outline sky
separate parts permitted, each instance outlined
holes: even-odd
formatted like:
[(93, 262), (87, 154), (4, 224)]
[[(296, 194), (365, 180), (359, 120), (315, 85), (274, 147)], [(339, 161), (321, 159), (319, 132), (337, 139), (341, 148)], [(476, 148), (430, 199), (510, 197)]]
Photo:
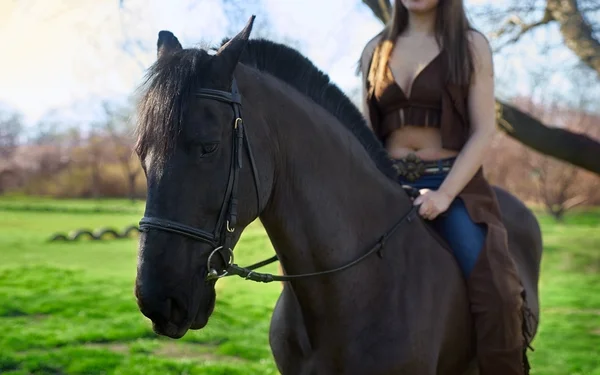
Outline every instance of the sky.
[[(101, 114), (101, 104), (103, 100), (121, 101), (128, 97), (141, 82), (145, 71), (155, 60), (157, 35), (159, 30), (171, 30), (185, 47), (206, 43), (216, 44), (232, 30), (239, 30), (251, 14), (257, 14), (254, 36), (265, 35), (279, 41), (290, 42), (330, 76), (348, 94), (360, 87), (360, 80), (354, 73), (357, 60), (366, 42), (381, 30), (382, 25), (360, 0), (244, 0), (245, 8), (235, 20), (222, 5), (222, 0), (123, 0), (126, 6), (120, 7), (121, 0), (0, 0), (0, 37), (3, 42), (0, 48), (0, 102), (2, 106), (18, 110), (23, 114), (26, 125), (31, 126), (43, 119), (58, 119), (75, 124), (84, 124), (95, 121)], [(537, 58), (526, 44), (516, 49), (519, 60), (496, 56), (497, 76), (519, 77), (506, 86), (515, 93), (528, 92), (530, 83), (526, 74), (526, 64), (535, 65)], [(466, 0), (467, 7), (486, 0)]]

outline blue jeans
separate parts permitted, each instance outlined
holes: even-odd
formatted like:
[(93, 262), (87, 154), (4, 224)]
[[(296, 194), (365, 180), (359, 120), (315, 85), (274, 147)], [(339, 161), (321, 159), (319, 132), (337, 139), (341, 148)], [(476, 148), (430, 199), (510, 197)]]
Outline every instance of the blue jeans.
[[(483, 248), (487, 229), (485, 225), (474, 223), (470, 217), (462, 200), (457, 197), (450, 205), (447, 211), (437, 217), (432, 222), (434, 228), (447, 242), (451, 248), (465, 278), (468, 278)], [(410, 182), (401, 176), (399, 180), (401, 184), (411, 186), (417, 189), (423, 189), (438, 190), (447, 175), (447, 172), (439, 172), (435, 174), (421, 176), (418, 180)]]

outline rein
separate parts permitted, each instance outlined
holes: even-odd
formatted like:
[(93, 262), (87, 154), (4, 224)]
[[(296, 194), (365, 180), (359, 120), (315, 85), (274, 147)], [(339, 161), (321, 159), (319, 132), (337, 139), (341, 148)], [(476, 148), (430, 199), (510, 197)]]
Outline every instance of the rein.
[(276, 275), (265, 273), (258, 273), (253, 270), (274, 262), (279, 259), (276, 255), (273, 257), (247, 267), (241, 267), (233, 263), (229, 264), (227, 268), (227, 276), (236, 275), (248, 280), (265, 283), (276, 281), (289, 281), (306, 278), (326, 275), (339, 272), (345, 270), (354, 266), (375, 253), (378, 253), (379, 257), (383, 257), (382, 251), (387, 241), (405, 221), (412, 222), (416, 216), (419, 206), (413, 206), (409, 212), (405, 215), (372, 246), (365, 254), (351, 262), (343, 266), (329, 270), (311, 273), (292, 275)]

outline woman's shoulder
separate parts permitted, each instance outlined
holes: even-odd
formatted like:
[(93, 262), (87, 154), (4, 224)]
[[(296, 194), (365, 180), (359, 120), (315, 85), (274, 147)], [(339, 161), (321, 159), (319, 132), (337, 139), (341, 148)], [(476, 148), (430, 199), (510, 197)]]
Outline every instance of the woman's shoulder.
[(490, 49), (490, 43), (487, 37), (480, 31), (476, 29), (471, 29), (467, 31), (467, 37), (470, 43), (472, 43), (474, 47), (479, 48), (483, 48)]
[(484, 34), (479, 31), (475, 29), (472, 29), (467, 32), (467, 36), (473, 55), (476, 60), (480, 60), (485, 64), (490, 62), (492, 55), (492, 51), (490, 43), (488, 39)]
[(382, 30), (368, 41), (365, 46), (363, 50), (363, 55), (371, 53), (372, 54), (377, 45), (383, 36), (384, 30)]
[(384, 31), (382, 31), (376, 35), (368, 41), (362, 51), (359, 63), (359, 71), (364, 72), (369, 66), (371, 60), (376, 48), (380, 41)]

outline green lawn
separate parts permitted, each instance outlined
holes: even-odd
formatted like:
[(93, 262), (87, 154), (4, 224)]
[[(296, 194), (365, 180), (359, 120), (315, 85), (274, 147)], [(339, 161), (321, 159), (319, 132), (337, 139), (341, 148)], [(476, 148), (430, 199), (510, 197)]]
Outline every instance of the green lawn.
[[(0, 374), (277, 374), (271, 357), (267, 335), (272, 308), (280, 289), (280, 284), (256, 284), (234, 278), (219, 281), (216, 310), (206, 330), (189, 332), (181, 341), (157, 337), (151, 330), (149, 322), (137, 309), (133, 294), (136, 265), (136, 239), (48, 243), (47, 239), (56, 231), (65, 232), (82, 228), (94, 229), (108, 226), (121, 229), (138, 221), (143, 211), (143, 203), (133, 204), (123, 200), (97, 201), (67, 201), (21, 198), (2, 198), (0, 202)], [(600, 211), (568, 215), (564, 224), (557, 224), (544, 215), (540, 215), (544, 233), (545, 251), (541, 287), (543, 312), (540, 331), (533, 345), (537, 350), (530, 355), (534, 375), (600, 375)], [(245, 232), (236, 252), (236, 260), (243, 265), (272, 256), (272, 249), (260, 225), (256, 222)], [(277, 272), (277, 265), (270, 265), (265, 271)]]

